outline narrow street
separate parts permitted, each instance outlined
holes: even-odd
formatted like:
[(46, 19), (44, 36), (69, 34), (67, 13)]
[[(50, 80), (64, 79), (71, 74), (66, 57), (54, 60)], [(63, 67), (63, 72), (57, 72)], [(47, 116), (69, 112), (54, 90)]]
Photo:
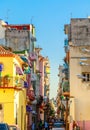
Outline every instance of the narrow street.
[(0, 130), (90, 130), (90, 98), (89, 100), (90, 92), (90, 15), (90, 1), (88, 0), (83, 1), (79, 0), (71, 1), (62, 0), (64, 1), (56, 0), (23, 0), (7, 1), (1, 0), (0, 3), (0, 68)]

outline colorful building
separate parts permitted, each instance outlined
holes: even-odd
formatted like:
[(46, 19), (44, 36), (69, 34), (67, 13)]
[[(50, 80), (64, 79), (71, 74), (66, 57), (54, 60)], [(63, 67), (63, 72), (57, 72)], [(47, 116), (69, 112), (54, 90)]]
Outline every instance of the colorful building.
[[(16, 75), (14, 79), (12, 78), (8, 84), (9, 87), (13, 84), (15, 87), (20, 89), (19, 94), (16, 93), (16, 90), (15, 92), (16, 94), (15, 99), (15, 103), (17, 100), (19, 105), (20, 105), (22, 100), (21, 99), (19, 103), (19, 97), (25, 100), (24, 101), (26, 106), (25, 106), (21, 108), (19, 114), (24, 109), (26, 110), (26, 114), (24, 116), (22, 113), (21, 117), (23, 118), (20, 118), (16, 119), (16, 123), (15, 124), (17, 123), (17, 120), (19, 120), (19, 122), (23, 122), (22, 120), (25, 120), (24, 125), (20, 124), (20, 128), (22, 128), (22, 130), (26, 127), (27, 130), (28, 130), (31, 128), (32, 120), (36, 123), (40, 118), (43, 120), (44, 120), (44, 111), (42, 107), (43, 102), (45, 96), (45, 100), (48, 99), (49, 99), (49, 91), (50, 83), (49, 85), (50, 77), (50, 66), (46, 65), (47, 58), (44, 57), (39, 54), (39, 52), (41, 49), (39, 51), (35, 44), (36, 40), (35, 33), (35, 29), (34, 25), (30, 24), (22, 24), (18, 25), (4, 24), (5, 25), (1, 26), (4, 30), (4, 34), (3, 35), (5, 40), (4, 44), (0, 43), (5, 49), (13, 52), (12, 54), (19, 60), (18, 63), (16, 59), (14, 59), (15, 65), (15, 66), (12, 65), (13, 63), (12, 64), (8, 63), (12, 71), (12, 74), (14, 74), (16, 70), (17, 71)], [(22, 89), (23, 85), (26, 89), (25, 90), (25, 97), (23, 94), (24, 88)], [(41, 116), (41, 109), (43, 112), (43, 116)], [(41, 60), (43, 59), (39, 57), (41, 56), (45, 60)], [(11, 76), (11, 73), (9, 74), (10, 73), (6, 74)], [(2, 70), (1, 77), (3, 73), (3, 71)], [(15, 83), (14, 81), (15, 78)], [(47, 80), (48, 82), (45, 81)], [(8, 59), (7, 57), (6, 59)], [(12, 80), (12, 84), (11, 83)]]
[(1, 105), (0, 114), (1, 114), (0, 118), (0, 122), (7, 122), (9, 124), (16, 124), (23, 130), (26, 126), (26, 120), (25, 122), (26, 114), (26, 89), (24, 87), (24, 82), (23, 78), (24, 76), (22, 68), (23, 61), (15, 54), (14, 54), (8, 50), (6, 50), (2, 47), (0, 45), (0, 107)]

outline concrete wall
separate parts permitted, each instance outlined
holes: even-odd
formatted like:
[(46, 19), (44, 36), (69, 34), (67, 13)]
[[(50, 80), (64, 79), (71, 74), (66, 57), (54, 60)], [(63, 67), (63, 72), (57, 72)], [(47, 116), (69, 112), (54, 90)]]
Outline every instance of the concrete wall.
[(9, 89), (8, 91), (8, 89), (4, 89), (0, 88), (0, 105), (1, 103), (3, 107), (2, 110), (3, 108), (3, 113), (2, 117), (1, 122), (6, 122), (10, 124), (11, 123), (15, 123), (14, 109), (14, 91)]
[(73, 44), (78, 45), (86, 45), (84, 44), (89, 45), (90, 45), (90, 18), (78, 18), (74, 19), (71, 19), (71, 28), (70, 26), (71, 34), (71, 39), (73, 43)]
[(2, 20), (0, 20), (0, 45), (5, 45), (5, 27), (3, 25), (7, 24)]
[(4, 86), (3, 84), (1, 88), (0, 86), (0, 104), (2, 104), (3, 108), (2, 114), (2, 118), (0, 120), (4, 122), (6, 122), (10, 124), (18, 124), (21, 129), (22, 130), (24, 130), (26, 125), (26, 89), (23, 88), (25, 86), (21, 86), (22, 88), (22, 89), (18, 88), (19, 87), (13, 88), (15, 87), (14, 85), (15, 81), (14, 76), (16, 76), (15, 68), (14, 63), (15, 61), (13, 57), (3, 56), (1, 57), (0, 58), (0, 64), (1, 62), (4, 66), (3, 70), (1, 74), (1, 77), (3, 77), (8, 74), (10, 77), (10, 81), (8, 85), (9, 86)]
[(74, 96), (75, 100), (75, 116), (74, 118), (73, 116), (74, 120), (81, 121), (85, 120), (86, 121), (90, 120), (89, 112), (90, 110), (90, 98), (89, 100), (90, 94), (90, 89), (89, 84), (90, 82), (83, 82), (82, 79), (78, 78), (77, 74), (82, 74), (82, 72), (90, 72), (90, 67), (88, 66), (84, 66), (84, 68), (81, 66), (80, 66), (79, 62), (81, 61), (80, 58), (81, 57), (88, 57), (90, 56), (85, 53), (81, 53), (81, 51), (82, 47), (70, 47), (70, 95), (73, 96)]

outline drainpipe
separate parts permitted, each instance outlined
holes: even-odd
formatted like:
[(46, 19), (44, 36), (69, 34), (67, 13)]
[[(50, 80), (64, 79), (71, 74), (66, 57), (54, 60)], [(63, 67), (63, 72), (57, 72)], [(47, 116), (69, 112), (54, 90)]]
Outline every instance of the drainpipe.
[(68, 130), (68, 121), (67, 123), (68, 119), (68, 97), (66, 95), (66, 130)]

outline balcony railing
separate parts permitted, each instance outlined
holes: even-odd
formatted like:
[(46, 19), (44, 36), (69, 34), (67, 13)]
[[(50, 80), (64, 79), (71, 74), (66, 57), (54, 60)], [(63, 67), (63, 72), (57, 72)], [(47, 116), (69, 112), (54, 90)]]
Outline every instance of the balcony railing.
[(37, 56), (36, 58), (36, 54), (37, 53), (34, 52), (30, 53), (30, 60), (34, 61), (35, 59), (36, 61)]
[(68, 80), (64, 80), (66, 81), (63, 81), (62, 85), (63, 91), (64, 92), (69, 92), (70, 90), (70, 85)]
[(0, 77), (0, 87), (20, 87), (18, 88), (22, 87), (26, 87), (24, 88), (28, 87), (28, 83), (25, 81), (24, 81), (22, 77), (14, 76), (16, 77), (8, 76), (3, 76), (5, 77)]

